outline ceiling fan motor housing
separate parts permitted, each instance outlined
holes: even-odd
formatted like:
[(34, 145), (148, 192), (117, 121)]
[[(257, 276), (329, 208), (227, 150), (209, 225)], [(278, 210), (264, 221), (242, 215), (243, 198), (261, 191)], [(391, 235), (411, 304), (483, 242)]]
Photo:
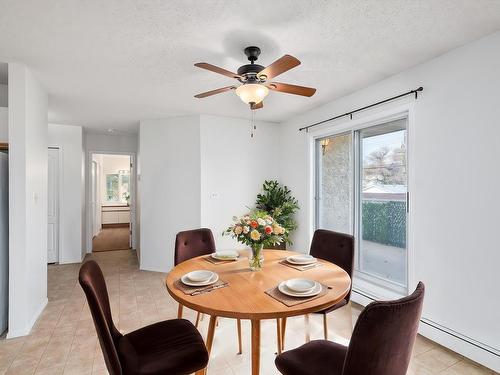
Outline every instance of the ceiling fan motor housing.
[(264, 69), (264, 67), (258, 64), (255, 64), (255, 62), (258, 58), (261, 52), (260, 48), (255, 46), (249, 46), (244, 49), (244, 52), (248, 59), (251, 63), (239, 67), (237, 71), (238, 75), (243, 76), (243, 82), (253, 83), (262, 81), (256, 75)]

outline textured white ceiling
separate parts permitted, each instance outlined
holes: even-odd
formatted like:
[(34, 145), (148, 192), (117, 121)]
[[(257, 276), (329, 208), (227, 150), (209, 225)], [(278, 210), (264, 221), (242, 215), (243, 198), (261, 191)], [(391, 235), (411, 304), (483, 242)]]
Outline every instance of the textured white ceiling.
[(196, 113), (203, 113), (250, 118), (249, 109), (231, 92), (204, 99), (194, 99), (193, 94), (232, 84), (232, 79), (192, 67), (194, 62), (208, 62), (233, 70), (247, 61), (242, 51), (248, 44), (262, 47), (260, 63), (266, 65), (287, 52), (302, 60), (302, 65), (280, 76), (276, 81), (312, 86), (318, 89), (314, 97), (306, 98), (272, 92), (257, 115), (260, 120), (280, 121), (380, 80), (451, 49), (500, 29), (500, 0), (344, 0), (340, 1), (300, 0), (293, 1), (171, 0), (43, 0), (0, 0), (0, 61), (21, 61), (34, 69), (50, 94), (50, 122), (77, 124), (96, 129), (113, 128), (134, 131), (140, 119), (155, 118)]

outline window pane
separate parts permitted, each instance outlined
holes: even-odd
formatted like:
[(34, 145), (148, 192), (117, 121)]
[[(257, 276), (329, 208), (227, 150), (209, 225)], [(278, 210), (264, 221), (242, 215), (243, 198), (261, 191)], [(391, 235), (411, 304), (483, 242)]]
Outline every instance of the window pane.
[(317, 227), (320, 228), (334, 230), (339, 232), (352, 234), (353, 229), (352, 220), (352, 200), (353, 182), (352, 159), (352, 135), (349, 133), (322, 139), (317, 141), (317, 148), (318, 166), (317, 175), (318, 179), (317, 188)]
[(361, 192), (360, 208), (361, 212), (360, 231), (362, 238), (360, 245), (360, 270), (365, 272), (402, 285), (406, 285), (407, 275), (406, 230), (406, 204), (407, 182), (406, 159), (406, 120), (400, 120), (364, 130), (360, 132)]
[(106, 200), (109, 202), (117, 202), (120, 200), (119, 197), (119, 175), (117, 174), (107, 174), (106, 177)]

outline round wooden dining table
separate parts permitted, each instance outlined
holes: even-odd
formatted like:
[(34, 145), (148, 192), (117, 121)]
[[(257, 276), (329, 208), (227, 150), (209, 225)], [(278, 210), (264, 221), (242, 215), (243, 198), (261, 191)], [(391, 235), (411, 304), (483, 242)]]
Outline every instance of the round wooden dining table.
[[(334, 264), (320, 259), (321, 266), (303, 271), (297, 270), (280, 263), (286, 257), (297, 253), (292, 251), (274, 250), (264, 250), (264, 265), (262, 270), (255, 272), (250, 270), (246, 253), (242, 251), (238, 260), (214, 264), (206, 260), (203, 256), (184, 261), (173, 268), (166, 278), (166, 286), (169, 293), (177, 302), (196, 311), (210, 315), (210, 319), (206, 343), (209, 354), (212, 346), (217, 317), (251, 320), (252, 375), (260, 374), (260, 321), (264, 319), (277, 319), (277, 327), (278, 340), (280, 340), (280, 319), (295, 316), (304, 315), (323, 310), (341, 301), (347, 294), (350, 288), (351, 282), (349, 275), (341, 268)], [(264, 292), (291, 278), (308, 278), (319, 282), (328, 287), (326, 295), (289, 307)], [(197, 295), (189, 295), (175, 287), (174, 283), (187, 273), (199, 269), (210, 270), (217, 273), (221, 279), (230, 285)], [(202, 375), (206, 369), (198, 373)]]

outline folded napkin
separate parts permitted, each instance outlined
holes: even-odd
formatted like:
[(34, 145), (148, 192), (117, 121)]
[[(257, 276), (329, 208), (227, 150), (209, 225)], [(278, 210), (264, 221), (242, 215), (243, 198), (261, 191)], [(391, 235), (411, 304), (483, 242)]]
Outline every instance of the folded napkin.
[(322, 266), (322, 262), (321, 264), (318, 260), (316, 263), (304, 265), (297, 265), (290, 263), (285, 259), (278, 262), (281, 264), (300, 271), (304, 271)]
[(207, 286), (190, 286), (186, 285), (179, 279), (174, 282), (174, 286), (185, 294), (193, 296), (210, 292), (216, 289), (220, 289), (229, 285), (229, 283), (224, 281), (220, 279), (215, 283)]
[(223, 264), (236, 261), (240, 259), (242, 257), (237, 258), (236, 260), (232, 259), (216, 259), (214, 258), (210, 255), (209, 255), (202, 258), (212, 264)]
[(286, 295), (279, 291), (278, 286), (276, 286), (264, 292), (271, 297), (289, 307), (304, 303), (321, 297), (327, 294), (329, 287), (325, 286), (326, 285), (321, 284), (322, 288), (321, 292), (317, 295), (310, 297), (294, 297)]

